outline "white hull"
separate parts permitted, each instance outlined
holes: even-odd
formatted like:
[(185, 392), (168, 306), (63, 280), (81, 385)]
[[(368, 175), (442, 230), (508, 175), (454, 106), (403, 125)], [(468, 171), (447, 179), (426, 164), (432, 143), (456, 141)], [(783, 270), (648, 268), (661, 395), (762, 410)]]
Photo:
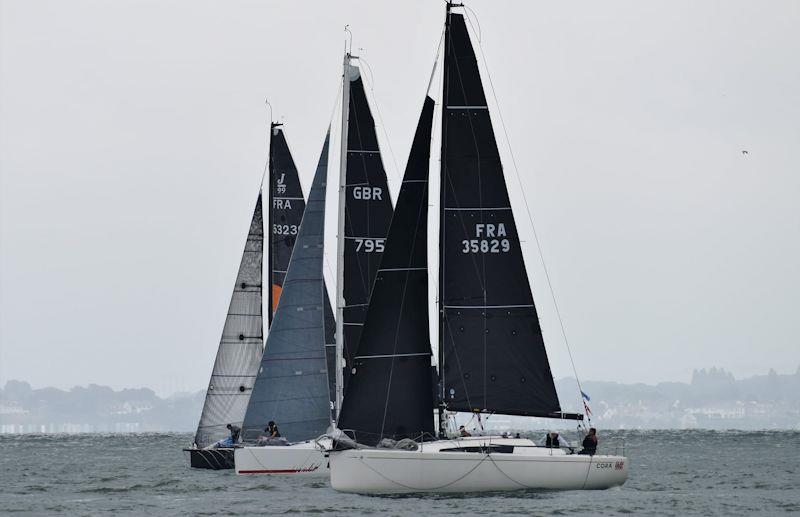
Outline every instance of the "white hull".
[[(568, 454), (563, 450), (538, 447), (530, 440), (493, 437), (473, 437), (424, 443), (417, 451), (386, 449), (354, 449), (330, 453), (331, 485), (338, 491), (366, 494), (385, 494), (431, 492), (439, 493), (507, 491), (525, 489), (551, 489), (555, 490), (602, 489), (622, 485), (628, 477), (628, 460), (622, 456)], [(460, 452), (442, 452), (448, 448), (500, 446), (507, 451), (513, 446), (513, 452)]]
[[(303, 442), (286, 446), (246, 446), (235, 449), (235, 468), (236, 474), (261, 474), (307, 476), (327, 476), (329, 471), (328, 466), (328, 460), (325, 456), (325, 452), (318, 447), (315, 442)], [(330, 444), (330, 440), (320, 442), (327, 448)]]

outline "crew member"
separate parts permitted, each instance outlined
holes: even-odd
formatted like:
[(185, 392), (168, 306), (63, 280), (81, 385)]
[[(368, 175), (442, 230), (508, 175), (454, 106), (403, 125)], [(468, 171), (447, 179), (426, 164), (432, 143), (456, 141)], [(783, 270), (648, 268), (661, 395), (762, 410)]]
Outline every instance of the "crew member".
[(596, 428), (590, 428), (588, 433), (584, 439), (582, 443), (583, 449), (578, 453), (581, 454), (592, 455), (596, 454), (598, 445), (598, 441)]
[(269, 438), (277, 438), (281, 437), (281, 435), (275, 422), (273, 421), (269, 421), (266, 429), (265, 430), (266, 433)]
[(232, 424), (227, 424), (226, 427), (230, 432), (230, 438), (232, 443), (238, 443), (240, 438), (241, 428)]
[(545, 442), (545, 447), (550, 448), (554, 448), (567, 447), (570, 445), (556, 432), (550, 432), (546, 435)]

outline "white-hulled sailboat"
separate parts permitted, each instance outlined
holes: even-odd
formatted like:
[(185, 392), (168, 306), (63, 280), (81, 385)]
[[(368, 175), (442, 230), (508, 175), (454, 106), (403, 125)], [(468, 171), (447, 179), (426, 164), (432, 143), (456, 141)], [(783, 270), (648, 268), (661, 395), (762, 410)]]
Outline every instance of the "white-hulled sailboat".
[[(480, 75), (463, 16), (451, 11), (456, 5), (448, 3), (444, 37), (439, 254), (439, 378), (435, 396), (430, 371), (431, 349), (428, 336), (427, 233), (428, 163), (434, 101), (426, 98), (352, 368), (330, 456), (331, 484), (335, 490), (358, 493), (477, 492), (528, 489), (602, 489), (625, 483), (629, 462), (622, 456), (571, 454), (568, 450), (539, 447), (531, 440), (489, 436), (445, 438), (446, 414), (451, 411), (516, 415), (581, 420), (584, 415), (562, 413), (550, 370)], [(434, 436), (434, 405), (439, 406), (439, 434)]]
[[(320, 324), (319, 315), (306, 309), (316, 303), (309, 282), (322, 282), (322, 255), (309, 257), (309, 247), (296, 247), (290, 260), (281, 303), (275, 316), (243, 425), (244, 445), (235, 451), (235, 469), (238, 474), (328, 475), (324, 449), (330, 442), (323, 442), (321, 447), (313, 441), (326, 432), (331, 421), (330, 410), (324, 420), (320, 402), (322, 392), (313, 372), (321, 346), (327, 342), (330, 400), (336, 414), (341, 406), (341, 394), (348, 377), (344, 371), (358, 342), (372, 284), (376, 276), (393, 210), (373, 119), (358, 67), (351, 63), (352, 57), (348, 52), (344, 58), (339, 203), (339, 235), (343, 237), (337, 250), (337, 286), (336, 353), (331, 355), (330, 338), (324, 339), (310, 330)], [(270, 440), (257, 441), (257, 436), (268, 421), (275, 421), (289, 445), (272, 445)], [(310, 230), (305, 217), (324, 218), (323, 211), (317, 210), (310, 216), (307, 207), (298, 236), (298, 244)], [(324, 204), (324, 174), (327, 167), (328, 138), (314, 180), (320, 175)], [(313, 238), (322, 238), (321, 225)], [(331, 372), (335, 356), (340, 364)], [(295, 278), (303, 278), (302, 285)]]
[(259, 192), (247, 237), (218, 348), (201, 415), (191, 448), (183, 449), (189, 453), (191, 467), (217, 470), (233, 468), (235, 442), (222, 443), (230, 434), (227, 424), (240, 427), (255, 378), (263, 348), (262, 277), (264, 232), (263, 223), (262, 192)]
[[(305, 206), (305, 200), (297, 171), (281, 123), (270, 123), (269, 141), (267, 213), (268, 242), (266, 262), (264, 258), (264, 214), (261, 191), (258, 197), (213, 369), (200, 419), (192, 447), (187, 449), (192, 467), (220, 470), (234, 468), (234, 449), (242, 444), (227, 439), (231, 436), (226, 424), (241, 428), (263, 354), (263, 303), (264, 285), (267, 285), (267, 325), (271, 325), (274, 313), (277, 308)], [(332, 379), (335, 362), (335, 324), (326, 289), (324, 301), (325, 334), (328, 363)], [(258, 433), (253, 431), (240, 433), (243, 440)], [(330, 400), (334, 397), (333, 383), (330, 383)], [(267, 263), (266, 274), (262, 274), (264, 262)]]
[[(323, 273), (324, 219), (329, 132), (326, 136), (303, 216), (296, 235), (296, 240), (284, 281), (279, 303), (274, 316), (243, 423), (244, 445), (235, 449), (234, 461), (237, 474), (314, 474), (325, 471), (326, 459), (311, 440), (323, 435), (331, 423), (329, 378), (327, 366), (325, 324), (326, 295)], [(278, 422), (278, 429), (292, 441), (269, 436), (265, 428), (268, 421)]]

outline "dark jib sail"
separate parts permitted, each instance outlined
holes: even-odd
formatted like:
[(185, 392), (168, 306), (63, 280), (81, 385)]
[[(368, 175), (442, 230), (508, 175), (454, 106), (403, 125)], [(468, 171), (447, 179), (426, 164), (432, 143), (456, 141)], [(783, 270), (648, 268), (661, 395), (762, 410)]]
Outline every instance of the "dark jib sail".
[[(268, 320), (270, 326), (282, 291), (286, 273), (306, 205), (297, 169), (288, 146), (281, 124), (273, 123), (271, 127), (269, 164), (269, 194), (271, 247), (269, 253), (270, 290)], [(335, 401), (335, 320), (329, 300), (327, 288), (325, 288), (325, 326), (331, 401)]]
[(279, 425), (284, 436), (294, 442), (312, 439), (324, 433), (330, 423), (330, 399), (325, 350), (323, 256), (323, 236), (326, 181), (329, 135), (325, 141), (291, 259), (289, 263), (281, 297), (269, 334), (242, 428), (243, 440), (250, 441), (256, 439), (271, 419)]
[(401, 439), (406, 438), (418, 439), (425, 434), (433, 436), (433, 407), (428, 314), (427, 225), (429, 154), (434, 102), (430, 97), (426, 97), (412, 146), (402, 185), (372, 292), (358, 347), (353, 357), (352, 370), (338, 423), (339, 428), (351, 434), (359, 443), (374, 446), (383, 438)]
[(253, 386), (261, 357), (263, 340), (262, 291), (262, 271), (264, 234), (263, 227), (262, 197), (259, 193), (229, 307), (195, 439), (196, 447), (203, 448), (229, 436), (226, 424), (241, 425)]
[(448, 13), (445, 47), (441, 164), (440, 263), (440, 370), (442, 395), (448, 410), (494, 412), (513, 415), (558, 416), (560, 409), (524, 262), (488, 108), (475, 56), (462, 14)]
[(372, 286), (378, 269), (393, 211), (386, 176), (382, 162), (373, 120), (364, 90), (364, 86), (357, 67), (348, 65), (345, 70), (350, 79), (347, 133), (345, 222), (344, 233), (344, 275), (343, 340), (346, 380), (352, 363), (353, 353), (358, 344)]

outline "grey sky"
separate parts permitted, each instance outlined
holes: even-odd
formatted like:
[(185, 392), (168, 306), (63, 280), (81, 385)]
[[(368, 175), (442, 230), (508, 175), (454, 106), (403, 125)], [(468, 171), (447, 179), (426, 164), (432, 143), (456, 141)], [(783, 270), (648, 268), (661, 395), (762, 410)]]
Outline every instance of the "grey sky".
[[(383, 124), (380, 132), (390, 184), (396, 193), (435, 54), (444, 14), (442, 2), (169, 2), (0, 0), (0, 382), (13, 378), (62, 387), (93, 382), (119, 387), (149, 385), (163, 392), (202, 388), (207, 382), (266, 155), (267, 96), (282, 120), (307, 190), (340, 82), (344, 24), (352, 26), (355, 50), (367, 59)], [(482, 44), (581, 378), (626, 381), (687, 380), (693, 368), (716, 365), (743, 376), (775, 369), (794, 372), (800, 362), (800, 272), (800, 31), (800, 4), (794, 1), (748, 2), (506, 2), (470, 1), (479, 20)], [(524, 210), (516, 210), (555, 376), (571, 373)], [(504, 162), (518, 208), (521, 200), (511, 160)], [(504, 141), (498, 117), (493, 113), (499, 140)]]

